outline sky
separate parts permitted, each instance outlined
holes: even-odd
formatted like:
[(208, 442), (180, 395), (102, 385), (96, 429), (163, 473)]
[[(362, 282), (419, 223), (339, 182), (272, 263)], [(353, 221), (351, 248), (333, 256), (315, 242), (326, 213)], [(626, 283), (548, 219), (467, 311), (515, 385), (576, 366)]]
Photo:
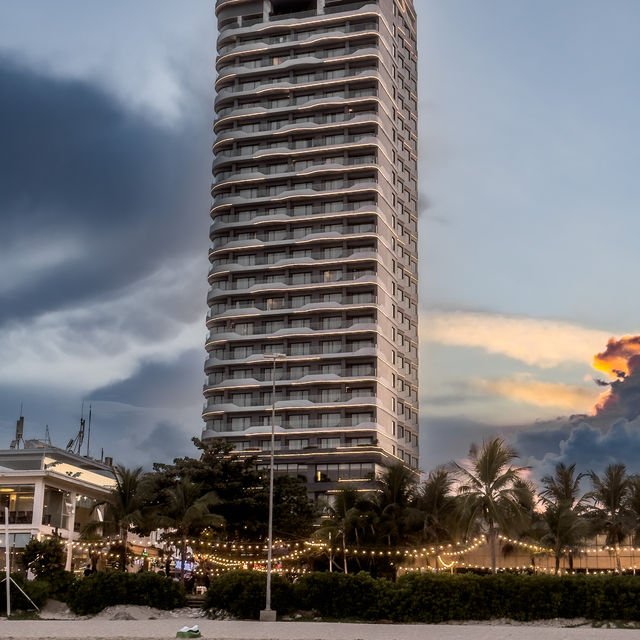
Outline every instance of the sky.
[[(420, 466), (425, 471), (467, 454), (470, 444), (499, 434), (507, 438), (539, 477), (560, 461), (575, 462), (584, 471), (618, 460), (640, 473), (640, 348), (632, 338), (640, 332), (640, 301), (635, 283), (640, 267), (637, 169), (640, 152), (640, 89), (634, 79), (640, 60), (637, 44), (640, 7), (634, 1), (548, 0), (418, 0), (419, 80)], [(82, 404), (92, 405), (91, 455), (107, 454), (128, 465), (144, 465), (195, 452), (189, 438), (201, 432), (214, 74), (216, 28), (212, 0), (113, 0), (103, 5), (75, 0), (31, 0), (27, 3), (0, 3), (0, 407), (0, 447), (9, 445), (22, 403), (26, 438), (42, 438), (47, 424), (54, 444), (63, 446), (78, 430)]]

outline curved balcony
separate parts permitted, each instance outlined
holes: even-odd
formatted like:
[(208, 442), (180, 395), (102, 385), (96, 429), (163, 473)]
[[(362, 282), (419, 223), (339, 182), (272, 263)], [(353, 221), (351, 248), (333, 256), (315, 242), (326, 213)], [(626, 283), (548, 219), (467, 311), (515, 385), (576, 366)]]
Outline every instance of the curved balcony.
[[(348, 408), (352, 406), (369, 406), (374, 407), (379, 404), (374, 392), (367, 395), (360, 395), (353, 393), (340, 394), (335, 400), (323, 400), (321, 395), (315, 394), (303, 399), (288, 399), (286, 394), (276, 394), (275, 408), (281, 410), (290, 408), (303, 409), (333, 409)], [(230, 401), (217, 402), (211, 399), (204, 404), (203, 411), (203, 416), (213, 411), (226, 413), (241, 412), (264, 412), (271, 409), (272, 405), (271, 401), (265, 405), (259, 404), (259, 399), (257, 404), (243, 405), (237, 405)]]
[(319, 76), (312, 80), (308, 80), (298, 83), (288, 78), (271, 78), (257, 81), (250, 87), (245, 88), (237, 87), (226, 87), (219, 90), (214, 101), (214, 107), (217, 112), (220, 107), (220, 103), (237, 98), (276, 91), (301, 89), (306, 90), (315, 86), (325, 88), (338, 84), (342, 84), (370, 79), (379, 83), (385, 82), (382, 75), (376, 68), (350, 71), (343, 70), (332, 77), (328, 77), (325, 71), (323, 76)]
[(244, 273), (248, 273), (256, 270), (256, 267), (260, 267), (259, 271), (263, 271), (265, 267), (270, 270), (278, 270), (290, 267), (309, 267), (315, 270), (324, 269), (328, 267), (335, 266), (337, 259), (342, 263), (348, 262), (349, 264), (363, 262), (380, 261), (380, 257), (375, 249), (366, 251), (355, 251), (336, 257), (299, 258), (291, 257), (284, 258), (273, 263), (256, 263), (249, 265), (238, 264), (236, 260), (222, 264), (214, 264), (209, 271), (209, 277), (223, 272)]
[[(258, 243), (262, 243), (268, 247), (277, 246), (281, 243), (285, 243), (284, 246), (289, 246), (292, 241), (297, 244), (313, 244), (312, 241), (319, 240), (343, 240), (376, 237), (377, 228), (375, 223), (362, 223), (355, 227), (344, 225), (340, 231), (313, 230), (302, 235), (297, 231), (280, 233), (276, 238), (270, 231), (262, 231), (263, 227), (259, 227), (253, 238), (243, 239), (235, 239), (227, 234), (223, 236), (214, 235), (209, 253), (210, 260), (221, 249), (233, 249), (253, 247)], [(219, 229), (218, 234), (223, 232)]]
[(298, 179), (310, 177), (324, 177), (329, 178), (338, 175), (348, 175), (355, 171), (368, 169), (368, 173), (381, 171), (380, 165), (368, 158), (366, 162), (345, 162), (341, 164), (334, 162), (320, 162), (316, 165), (312, 165), (298, 171), (292, 169), (285, 171), (278, 171), (256, 172), (240, 174), (233, 172), (231, 176), (215, 182), (211, 189), (212, 194), (216, 194), (224, 188), (239, 184), (248, 187), (254, 185), (259, 186), (276, 179), (280, 180), (289, 179)]
[(363, 95), (361, 89), (357, 97), (343, 96), (318, 96), (311, 99), (291, 97), (288, 103), (275, 106), (262, 105), (243, 108), (225, 107), (217, 113), (218, 118), (214, 123), (214, 133), (218, 133), (220, 126), (258, 116), (262, 117), (267, 116), (285, 115), (292, 112), (301, 113), (308, 111), (314, 111), (328, 107), (360, 105), (370, 103), (382, 104), (376, 93), (372, 90), (371, 95)]
[(269, 73), (275, 73), (290, 70), (297, 70), (312, 66), (315, 70), (320, 65), (358, 61), (375, 58), (382, 62), (382, 57), (378, 47), (371, 46), (352, 52), (344, 52), (338, 55), (328, 55), (321, 51), (313, 52), (287, 59), (278, 64), (264, 64), (260, 66), (238, 65), (225, 68), (225, 75), (218, 75), (215, 85), (216, 91), (231, 79), (242, 78), (254, 75), (263, 76)]
[[(258, 160), (277, 159), (281, 157), (287, 158), (312, 153), (316, 153), (338, 149), (344, 149), (345, 145), (349, 145), (349, 149), (373, 147), (381, 148), (380, 141), (374, 133), (344, 134), (342, 142), (328, 142), (324, 140), (311, 142), (302, 146), (301, 141), (292, 141), (282, 140), (279, 147), (270, 147), (264, 146), (256, 151), (249, 152), (244, 149), (238, 148), (227, 151), (217, 151), (213, 165), (215, 169), (223, 162), (229, 162), (245, 160)], [(258, 147), (263, 146), (258, 143)]]
[[(306, 384), (314, 388), (324, 384), (336, 384), (351, 385), (355, 382), (359, 384), (368, 383), (376, 383), (375, 367), (370, 365), (373, 372), (366, 375), (347, 375), (341, 376), (334, 374), (324, 374), (319, 372), (302, 376), (292, 376), (288, 373), (277, 371), (276, 380), (277, 385), (292, 384), (297, 388), (304, 388)], [(219, 382), (213, 382), (209, 380), (203, 386), (203, 391), (212, 393), (228, 389), (232, 392), (249, 387), (254, 388), (258, 387), (264, 391), (270, 391), (273, 386), (270, 369), (268, 375), (263, 376), (257, 375), (245, 378), (226, 378)]]
[[(364, 347), (358, 346), (353, 347), (341, 346), (340, 351), (332, 352), (323, 352), (322, 350), (304, 354), (299, 354), (295, 348), (291, 347), (287, 347), (283, 351), (286, 357), (278, 362), (302, 362), (306, 360), (317, 360), (321, 358), (323, 360), (338, 359), (355, 356), (360, 357), (378, 357), (379, 352), (376, 346), (368, 346)], [(253, 350), (250, 355), (236, 355), (232, 350), (225, 350), (221, 353), (213, 354), (211, 352), (205, 362), (205, 370), (217, 366), (236, 365), (240, 362), (248, 364), (253, 363), (268, 363), (269, 361), (264, 358), (265, 349), (258, 345), (252, 345)]]
[(340, 302), (315, 300), (295, 308), (282, 306), (275, 307), (269, 304), (251, 302), (247, 305), (238, 305), (220, 310), (211, 309), (206, 317), (207, 326), (212, 321), (232, 318), (236, 320), (252, 319), (258, 316), (265, 318), (279, 317), (285, 312), (294, 312), (301, 315), (312, 315), (319, 312), (339, 312), (343, 311), (377, 309), (377, 296), (373, 292), (365, 299), (359, 296), (357, 300), (345, 295)]
[(354, 321), (341, 324), (341, 325), (330, 329), (324, 328), (320, 322), (316, 322), (312, 327), (285, 327), (278, 329), (269, 331), (265, 330), (259, 331), (254, 331), (250, 334), (240, 333), (225, 329), (224, 331), (210, 331), (205, 344), (206, 347), (212, 346), (213, 343), (224, 342), (236, 340), (259, 340), (266, 336), (297, 337), (324, 337), (332, 335), (345, 335), (355, 333), (374, 332), (378, 330), (377, 324), (372, 322), (358, 322)]
[(342, 130), (346, 124), (351, 126), (359, 124), (368, 124), (379, 125), (383, 123), (381, 118), (376, 111), (367, 111), (342, 114), (337, 114), (333, 117), (319, 114), (305, 117), (306, 121), (290, 122), (277, 127), (272, 127), (270, 122), (263, 122), (245, 126), (240, 128), (221, 132), (217, 138), (213, 148), (222, 143), (239, 140), (246, 141), (258, 138), (287, 136), (291, 134), (304, 134), (333, 129)]
[(218, 72), (226, 67), (228, 60), (243, 54), (252, 54), (276, 51), (283, 48), (289, 50), (292, 43), (307, 45), (312, 45), (321, 42), (346, 42), (362, 37), (379, 37), (376, 20), (367, 22), (348, 25), (340, 24), (323, 28), (317, 28), (312, 31), (290, 31), (283, 34), (272, 36), (265, 34), (260, 34), (255, 37), (240, 44), (232, 43), (218, 47), (217, 53), (216, 68)]
[[(321, 26), (315, 25), (329, 24), (335, 20), (340, 26), (344, 13), (350, 13), (353, 9), (328, 13), (318, 15), (313, 14), (308, 16), (295, 17), (267, 22), (260, 22), (260, 26), (252, 25), (245, 26), (239, 25), (232, 25), (221, 28), (216, 45), (219, 52), (225, 41), (231, 38), (252, 33), (265, 34), (280, 30), (284, 27), (292, 27), (306, 29), (313, 26), (316, 33)], [(382, 14), (380, 7), (373, 3), (367, 3), (358, 9), (358, 18), (379, 18)]]
[(219, 194), (214, 199), (212, 211), (225, 206), (255, 204), (255, 205), (299, 199), (323, 198), (330, 194), (347, 194), (371, 191), (378, 192), (378, 183), (374, 181), (346, 180), (341, 187), (317, 188), (313, 187), (301, 189), (297, 189), (292, 185), (283, 186), (283, 190), (275, 193), (269, 193), (265, 190), (260, 190), (257, 194), (251, 193), (246, 195), (234, 194), (225, 195)]
[(239, 227), (257, 226), (274, 222), (291, 222), (291, 219), (316, 221), (325, 218), (338, 217), (342, 218), (351, 216), (374, 215), (381, 218), (384, 214), (373, 202), (359, 207), (342, 210), (327, 210), (322, 205), (311, 210), (297, 211), (293, 209), (286, 209), (282, 211), (274, 212), (267, 209), (256, 211), (249, 220), (237, 214), (223, 214), (214, 218), (210, 226), (210, 236), (219, 231), (229, 230)]
[(339, 287), (351, 287), (359, 285), (378, 284), (378, 278), (374, 271), (365, 275), (351, 278), (343, 278), (339, 280), (332, 281), (323, 279), (322, 275), (315, 276), (311, 278), (311, 282), (302, 284), (294, 283), (292, 279), (289, 283), (278, 283), (258, 284), (246, 289), (229, 289), (215, 288), (209, 291), (207, 301), (210, 306), (217, 300), (234, 296), (243, 296), (273, 294), (273, 295), (297, 292), (310, 292), (319, 289), (327, 289)]

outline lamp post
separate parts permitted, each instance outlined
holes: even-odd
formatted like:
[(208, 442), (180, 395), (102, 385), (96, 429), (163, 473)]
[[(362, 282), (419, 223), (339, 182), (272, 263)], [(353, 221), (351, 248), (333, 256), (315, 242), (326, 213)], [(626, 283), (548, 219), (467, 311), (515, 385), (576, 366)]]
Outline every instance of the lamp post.
[(274, 483), (274, 462), (275, 440), (275, 399), (276, 361), (281, 358), (285, 358), (285, 354), (275, 353), (270, 354), (263, 354), (264, 359), (273, 359), (272, 376), (272, 397), (271, 426), (270, 467), (269, 494), (268, 525), (268, 543), (267, 566), (266, 600), (265, 609), (260, 612), (260, 621), (271, 622), (276, 621), (277, 612), (271, 609), (271, 581), (272, 559), (273, 537), (273, 505)]

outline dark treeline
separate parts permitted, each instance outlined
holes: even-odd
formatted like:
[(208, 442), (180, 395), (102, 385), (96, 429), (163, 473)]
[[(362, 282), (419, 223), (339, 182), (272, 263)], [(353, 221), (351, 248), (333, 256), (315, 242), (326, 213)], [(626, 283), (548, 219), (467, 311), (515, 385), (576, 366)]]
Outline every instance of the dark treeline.
[[(282, 474), (275, 477), (274, 538), (294, 541), (312, 537), (340, 550), (331, 558), (337, 570), (363, 569), (385, 574), (384, 560), (352, 560), (347, 552), (348, 547), (396, 549), (422, 545), (462, 544), (484, 535), (490, 547), (492, 571), (496, 571), (496, 553), (500, 535), (554, 549), (557, 570), (564, 555), (572, 567), (572, 551), (598, 534), (606, 534), (606, 543), (615, 548), (629, 539), (633, 544), (640, 540), (640, 476), (628, 474), (623, 464), (611, 464), (600, 474), (589, 470), (577, 471), (575, 465), (557, 464), (554, 475), (543, 477), (538, 490), (528, 478), (529, 467), (517, 466), (518, 454), (499, 437), (471, 447), (467, 461), (436, 468), (420, 483), (414, 473), (401, 464), (390, 467), (375, 479), (376, 491), (358, 491), (356, 487), (346, 485), (325, 502), (314, 504), (308, 499), (304, 482)], [(100, 524), (102, 535), (119, 535), (123, 542), (120, 566), (124, 568), (127, 531), (146, 533), (155, 529), (166, 530), (165, 538), (181, 550), (182, 559), (186, 559), (188, 540), (198, 537), (209, 542), (266, 541), (268, 506), (268, 471), (257, 469), (255, 458), (236, 455), (229, 446), (221, 443), (209, 445), (193, 439), (202, 455), (177, 459), (171, 464), (155, 464), (153, 472), (115, 467), (117, 484), (110, 501), (105, 504), (105, 522)], [(617, 568), (621, 570), (620, 559), (615, 549)], [(87, 529), (85, 537), (99, 532)]]

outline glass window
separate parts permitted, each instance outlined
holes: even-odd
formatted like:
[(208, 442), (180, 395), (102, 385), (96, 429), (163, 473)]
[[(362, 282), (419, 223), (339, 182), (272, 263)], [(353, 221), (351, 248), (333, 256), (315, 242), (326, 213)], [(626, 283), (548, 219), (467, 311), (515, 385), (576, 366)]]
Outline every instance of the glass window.
[(0, 495), (0, 523), (4, 523), (4, 510), (6, 506), (9, 511), (9, 524), (28, 524), (32, 523), (34, 495), (34, 485), (3, 485)]

